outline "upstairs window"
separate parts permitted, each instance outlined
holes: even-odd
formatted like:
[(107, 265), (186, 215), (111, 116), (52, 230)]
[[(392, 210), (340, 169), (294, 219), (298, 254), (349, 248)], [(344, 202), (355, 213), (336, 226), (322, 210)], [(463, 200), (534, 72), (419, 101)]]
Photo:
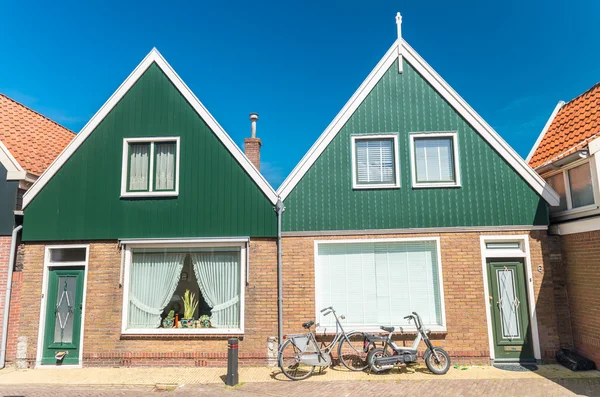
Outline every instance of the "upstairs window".
[(352, 150), (353, 162), (353, 187), (357, 189), (380, 188), (394, 188), (399, 187), (398, 156), (397, 155), (397, 135), (366, 135), (364, 136), (353, 136), (352, 140), (353, 152)]
[(171, 138), (130, 138), (124, 140), (121, 196), (169, 196), (178, 194), (179, 164), (179, 137)]
[(594, 191), (590, 161), (584, 163), (568, 169), (562, 170), (557, 173), (546, 178), (547, 183), (560, 195), (560, 205), (556, 206), (550, 207), (550, 212), (554, 214), (587, 207), (595, 204)]
[(460, 179), (457, 160), (458, 156), (455, 133), (427, 133), (425, 134), (411, 134), (411, 148), (413, 175), (413, 187), (449, 187), (460, 186)]

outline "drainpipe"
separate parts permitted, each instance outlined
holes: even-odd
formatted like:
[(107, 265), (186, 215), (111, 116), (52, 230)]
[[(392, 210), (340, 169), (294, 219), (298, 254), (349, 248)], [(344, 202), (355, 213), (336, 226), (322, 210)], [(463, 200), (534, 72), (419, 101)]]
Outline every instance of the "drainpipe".
[(282, 252), (281, 221), (282, 215), (285, 210), (285, 207), (282, 201), (278, 198), (275, 208), (277, 216), (277, 263), (278, 285), (278, 342), (281, 347), (283, 339), (283, 313), (282, 278)]
[(7, 344), (8, 324), (10, 305), (11, 293), (12, 287), (13, 265), (15, 260), (16, 250), (16, 245), (18, 232), (22, 229), (22, 225), (19, 225), (13, 230), (12, 235), (11, 245), (8, 265), (7, 270), (7, 279), (5, 296), (2, 332), (2, 343), (0, 351), (0, 368), (4, 368), (5, 366)]

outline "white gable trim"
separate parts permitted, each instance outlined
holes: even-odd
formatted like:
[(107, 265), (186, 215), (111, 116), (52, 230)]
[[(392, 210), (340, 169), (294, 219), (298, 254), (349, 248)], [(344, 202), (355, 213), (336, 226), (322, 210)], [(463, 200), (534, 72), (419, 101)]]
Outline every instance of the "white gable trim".
[(526, 159), (526, 162), (529, 163), (535, 152), (539, 146), (557, 114), (560, 110), (566, 103), (563, 101), (559, 101), (555, 107), (552, 113), (546, 123), (544, 127), (533, 146)]
[(155, 63), (169, 79), (224, 145), (273, 204), (277, 203), (277, 196), (274, 190), (220, 125), (157, 50), (153, 48), (149, 53), (83, 128), (31, 187), (23, 197), (23, 208), (25, 208), (79, 147), (151, 65)]
[(5, 145), (0, 141), (0, 162), (4, 167), (7, 171), (7, 175), (6, 180), (25, 180), (27, 176), (27, 172), (24, 170)]
[(358, 107), (397, 58), (397, 45), (401, 45), (404, 59), (458, 112), (532, 187), (539, 194), (551, 205), (559, 205), (559, 197), (550, 187), (480, 116), (445, 82), (439, 74), (418, 55), (416, 51), (403, 40), (394, 43), (354, 94), (279, 188), (277, 192), (284, 201), (302, 178), (349, 119)]

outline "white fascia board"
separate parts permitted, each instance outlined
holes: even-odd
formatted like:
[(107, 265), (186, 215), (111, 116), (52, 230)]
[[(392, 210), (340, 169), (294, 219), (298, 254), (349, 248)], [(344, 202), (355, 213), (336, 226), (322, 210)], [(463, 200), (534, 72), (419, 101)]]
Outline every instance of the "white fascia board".
[(552, 113), (546, 123), (544, 127), (533, 146), (526, 159), (526, 162), (529, 163), (535, 152), (539, 146), (548, 130), (552, 124), (554, 119), (560, 110), (566, 103), (563, 101), (559, 101), (555, 107)]
[(277, 203), (277, 196), (274, 190), (220, 125), (157, 50), (153, 48), (149, 53), (105, 103), (31, 187), (23, 197), (23, 209), (27, 206), (39, 192), (58, 171), (124, 96), (150, 66), (154, 63), (158, 66), (219, 139), (273, 204)]
[(532, 188), (552, 206), (559, 206), (559, 196), (500, 136), (497, 132), (478, 115), (450, 86), (422, 57), (403, 40), (394, 43), (336, 117), (282, 184), (277, 192), (282, 200), (286, 198), (330, 143), (397, 58), (397, 46), (401, 45), (404, 59), (462, 116), (521, 176)]
[(0, 163), (3, 165), (7, 172), (7, 176), (6, 180), (24, 180), (27, 176), (27, 172), (24, 170), (5, 145), (0, 140)]

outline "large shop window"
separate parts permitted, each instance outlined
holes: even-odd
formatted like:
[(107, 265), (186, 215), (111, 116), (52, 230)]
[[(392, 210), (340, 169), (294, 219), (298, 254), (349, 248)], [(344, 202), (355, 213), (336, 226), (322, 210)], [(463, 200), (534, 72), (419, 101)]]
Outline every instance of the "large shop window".
[(242, 284), (243, 268), (241, 247), (204, 248), (133, 248), (129, 250), (126, 272), (128, 289), (126, 295), (124, 332), (133, 333), (237, 333), (242, 332), (241, 320), (242, 316)]
[[(418, 240), (363, 242), (359, 240), (350, 242), (318, 242), (316, 265), (316, 309), (333, 306), (337, 312), (346, 316), (345, 325), (350, 329), (378, 330), (380, 325), (410, 326), (403, 318), (414, 311), (420, 315), (425, 325), (434, 330), (443, 330), (445, 325), (443, 306), (443, 294), (441, 284), (441, 266), (438, 258), (439, 240)], [(330, 328), (335, 326), (333, 316), (322, 317), (317, 309), (321, 327)]]

